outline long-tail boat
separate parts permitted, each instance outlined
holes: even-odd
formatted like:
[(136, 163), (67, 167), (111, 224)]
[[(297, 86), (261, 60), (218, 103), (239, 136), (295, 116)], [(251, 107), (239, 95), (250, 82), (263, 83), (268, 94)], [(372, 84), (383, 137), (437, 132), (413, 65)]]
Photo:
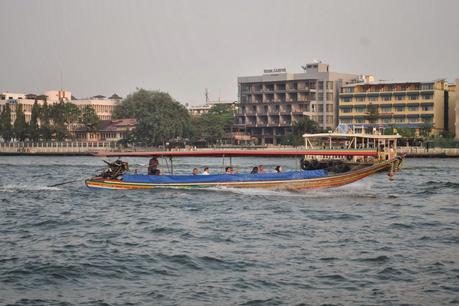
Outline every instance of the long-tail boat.
[[(399, 170), (404, 157), (398, 156), (396, 150), (398, 135), (359, 134), (337, 133), (323, 133), (321, 134), (304, 134), (305, 147), (294, 150), (274, 149), (268, 150), (219, 150), (163, 151), (143, 152), (101, 153), (97, 156), (118, 157), (136, 157), (165, 158), (170, 161), (170, 173), (166, 175), (154, 175), (130, 173), (128, 164), (119, 159), (111, 163), (107, 161), (108, 167), (102, 173), (84, 181), (89, 188), (118, 189), (186, 188), (206, 188), (219, 187), (242, 188), (261, 188), (281, 190), (294, 190), (335, 187), (349, 184), (381, 171), (387, 170), (390, 177)], [(216, 157), (229, 158), (231, 164), (232, 157), (293, 157), (299, 160), (299, 169), (295, 171), (290, 171), (279, 173), (237, 174), (191, 175), (174, 175), (173, 159), (177, 157)]]

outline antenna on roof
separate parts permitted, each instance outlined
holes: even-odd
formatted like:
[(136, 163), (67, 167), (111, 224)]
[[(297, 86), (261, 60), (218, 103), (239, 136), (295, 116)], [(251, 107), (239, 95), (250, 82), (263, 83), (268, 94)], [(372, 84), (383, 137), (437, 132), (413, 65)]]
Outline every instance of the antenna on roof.
[(209, 89), (205, 88), (205, 99), (206, 105), (207, 105), (209, 101), (209, 97), (208, 90)]

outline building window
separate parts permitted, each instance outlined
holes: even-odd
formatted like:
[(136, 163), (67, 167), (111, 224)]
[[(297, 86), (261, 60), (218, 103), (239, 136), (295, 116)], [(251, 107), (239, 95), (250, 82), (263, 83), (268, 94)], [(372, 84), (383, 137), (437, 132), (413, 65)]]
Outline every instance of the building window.
[(327, 93), (326, 96), (328, 101), (332, 101), (333, 99), (333, 93)]
[(383, 99), (385, 101), (390, 101), (391, 100), (391, 96), (384, 96)]
[(395, 108), (396, 112), (404, 112), (405, 110), (405, 106), (396, 106)]
[(403, 95), (398, 95), (395, 97), (397, 98), (395, 99), (400, 101), (405, 99), (405, 96)]
[(419, 107), (417, 106), (408, 106), (408, 111), (415, 112), (419, 110)]
[(328, 90), (332, 90), (333, 88), (333, 82), (331, 81), (327, 81), (327, 88)]
[(352, 101), (352, 97), (343, 97), (342, 100), (344, 102), (351, 102)]
[(381, 110), (383, 112), (388, 113), (386, 112), (391, 112), (392, 111), (392, 107), (382, 107)]
[(421, 106), (423, 112), (424, 111), (433, 111), (433, 106), (429, 105), (430, 106)]
[(318, 93), (318, 101), (323, 101), (324, 95), (323, 93)]
[(401, 123), (405, 122), (405, 118), (396, 118), (394, 119), (395, 123)]
[(370, 96), (369, 99), (369, 101), (377, 101), (378, 99), (378, 97), (376, 96)]
[(391, 122), (391, 118), (383, 118), (382, 122), (385, 123), (390, 123)]
[(360, 97), (356, 97), (356, 101), (359, 102), (364, 102), (365, 101), (365, 97), (361, 96)]
[(352, 108), (343, 108), (342, 111), (344, 113), (351, 113), (352, 112)]
[(326, 107), (326, 111), (329, 112), (333, 112), (334, 111), (333, 104), (327, 104)]
[(409, 98), (411, 100), (417, 100), (419, 96), (417, 95), (410, 95)]
[(352, 123), (352, 119), (340, 119), (340, 123), (347, 124), (348, 124)]
[(427, 94), (429, 95), (422, 95), (422, 99), (429, 100), (433, 99), (433, 95), (431, 94)]
[(408, 120), (408, 122), (413, 123), (413, 122), (417, 122), (418, 120), (418, 118), (414, 117), (409, 117)]
[(431, 90), (433, 89), (433, 85), (435, 84), (432, 83), (429, 83), (425, 84), (421, 84), (421, 90)]
[(357, 123), (365, 123), (365, 119), (363, 118), (356, 118), (355, 121)]
[(318, 88), (319, 90), (323, 90), (324, 88), (324, 82), (323, 81), (319, 81), (318, 84)]

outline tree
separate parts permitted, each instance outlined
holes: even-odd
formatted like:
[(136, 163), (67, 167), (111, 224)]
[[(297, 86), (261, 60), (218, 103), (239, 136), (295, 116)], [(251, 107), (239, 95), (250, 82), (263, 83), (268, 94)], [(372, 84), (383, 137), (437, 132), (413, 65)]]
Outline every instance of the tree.
[(377, 105), (370, 103), (367, 107), (367, 114), (368, 112), (367, 118), (370, 124), (371, 123), (377, 123), (378, 120), (380, 116), (379, 115), (378, 105)]
[(49, 106), (48, 105), (46, 100), (44, 100), (40, 113), (40, 137), (41, 137), (45, 140), (50, 140), (51, 138), (52, 131), (50, 122), (51, 116), (51, 110)]
[(69, 102), (64, 102), (62, 101), (53, 105), (51, 109), (51, 117), (54, 123), (54, 130), (56, 134), (56, 140), (62, 141), (67, 138), (71, 137), (70, 128), (71, 130), (71, 125), (77, 122), (80, 116), (80, 111), (76, 105)]
[(10, 104), (6, 103), (0, 116), (0, 127), (1, 137), (5, 140), (3, 141), (9, 142), (13, 136), (13, 132), (11, 122), (11, 113)]
[(35, 100), (35, 101), (32, 108), (31, 117), (28, 128), (28, 133), (30, 140), (34, 141), (38, 141), (40, 133), (39, 129), (38, 122), (40, 111), (40, 107), (37, 102), (37, 100)]
[(190, 116), (185, 107), (175, 100), (168, 94), (164, 92), (140, 89), (129, 95), (118, 105), (114, 109), (113, 117), (117, 119), (124, 118), (133, 118), (137, 119), (137, 126), (133, 134), (134, 139), (139, 142), (150, 145), (159, 145), (178, 137), (185, 137), (189, 135), (190, 131)]
[(229, 130), (234, 120), (233, 108), (229, 105), (222, 105), (217, 104), (217, 105), (212, 106), (208, 113), (202, 115), (197, 117), (192, 118), (192, 131), (193, 137), (195, 141), (199, 140), (203, 140), (210, 144), (214, 144), (223, 139), (225, 135), (225, 131)]
[(18, 103), (16, 106), (16, 118), (14, 123), (13, 130), (14, 135), (17, 140), (23, 141), (26, 139), (28, 130), (24, 112), (23, 111), (22, 104)]
[(80, 116), (79, 122), (87, 127), (89, 131), (94, 131), (99, 123), (101, 121), (100, 120), (95, 110), (92, 106), (88, 105), (86, 105), (83, 109)]
[(321, 128), (319, 126), (317, 122), (312, 120), (307, 117), (303, 117), (293, 123), (293, 133), (289, 135), (285, 135), (281, 138), (280, 143), (284, 145), (293, 145), (297, 146), (299, 145), (303, 145), (303, 139), (302, 135), (306, 133), (312, 134), (321, 132)]

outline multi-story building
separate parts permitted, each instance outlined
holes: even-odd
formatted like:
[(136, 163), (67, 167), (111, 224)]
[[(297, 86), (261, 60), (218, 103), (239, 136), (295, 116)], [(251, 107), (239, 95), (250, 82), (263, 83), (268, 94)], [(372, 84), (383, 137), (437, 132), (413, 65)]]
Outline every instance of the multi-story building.
[(108, 99), (102, 98), (92, 98), (71, 100), (71, 93), (68, 91), (47, 91), (44, 95), (39, 96), (32, 94), (26, 94), (3, 92), (5, 93), (0, 94), (0, 112), (2, 111), (6, 104), (9, 104), (11, 109), (11, 120), (13, 124), (16, 119), (16, 108), (18, 104), (21, 104), (25, 115), (26, 122), (29, 122), (31, 118), (32, 108), (36, 100), (39, 105), (43, 105), (45, 99), (49, 105), (60, 102), (61, 101), (74, 103), (81, 110), (86, 106), (92, 106), (95, 110), (100, 120), (112, 120), (112, 113), (115, 107), (119, 102), (121, 98), (116, 95), (114, 95)]
[(431, 133), (435, 135), (448, 130), (448, 111), (449, 105), (448, 100), (449, 96), (448, 87), (448, 83), (444, 80), (439, 80), (430, 82), (389, 82), (385, 81), (353, 84), (344, 85), (339, 96), (339, 122), (350, 126), (357, 129), (371, 129), (375, 127), (382, 128), (393, 127), (413, 128), (418, 135), (422, 129), (432, 127)]
[(265, 70), (263, 75), (242, 77), (238, 77), (238, 91), (239, 103), (236, 118), (235, 127), (237, 131), (245, 133), (251, 137), (255, 137), (260, 144), (277, 144), (282, 136), (290, 134), (294, 123), (301, 118), (306, 117), (319, 123), (320, 127), (324, 129), (334, 129), (337, 124), (337, 110), (338, 98), (341, 86), (350, 82), (355, 82), (359, 79), (359, 75), (330, 72), (328, 64), (320, 63), (312, 63), (303, 67), (304, 73), (287, 73), (285, 69), (277, 69)]

